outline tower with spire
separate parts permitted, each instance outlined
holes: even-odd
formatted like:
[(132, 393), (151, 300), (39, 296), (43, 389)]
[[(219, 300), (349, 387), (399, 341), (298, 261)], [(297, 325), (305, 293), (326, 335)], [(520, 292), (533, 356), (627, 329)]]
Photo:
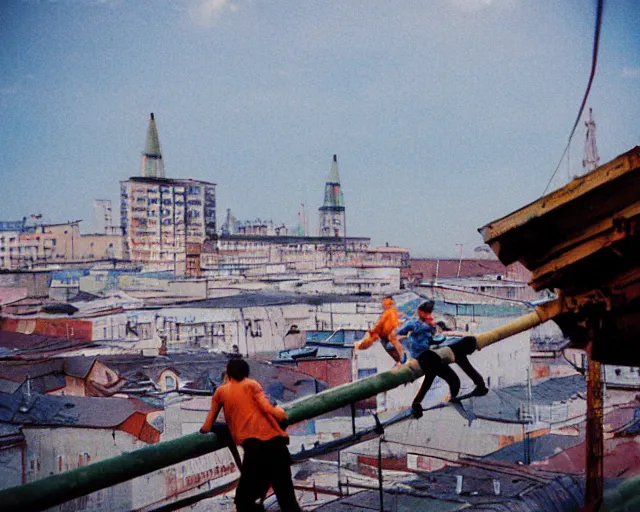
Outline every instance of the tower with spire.
[(162, 157), (157, 129), (154, 116), (151, 112), (148, 126), (145, 150), (142, 155), (141, 174), (143, 177), (150, 178), (165, 178), (164, 163)]
[(175, 275), (183, 275), (186, 271), (195, 276), (199, 271), (198, 255), (203, 243), (216, 237), (216, 216), (215, 183), (192, 179), (166, 179), (154, 114), (150, 113), (145, 149), (142, 155), (141, 176), (135, 176), (121, 182), (121, 224), (124, 237), (123, 250), (124, 256), (132, 261), (153, 264), (158, 270), (172, 270)]
[(345, 208), (343, 196), (341, 189), (337, 159), (337, 155), (334, 154), (328, 180), (325, 185), (324, 201), (322, 206), (319, 209), (319, 236), (330, 237), (346, 237), (346, 225)]
[(585, 155), (583, 161), (582, 160), (583, 167), (587, 173), (593, 171), (598, 167), (600, 159), (597, 148), (595, 132), (596, 125), (592, 115), (592, 110), (590, 107), (589, 112), (589, 117), (585, 124), (587, 128), (585, 147)]

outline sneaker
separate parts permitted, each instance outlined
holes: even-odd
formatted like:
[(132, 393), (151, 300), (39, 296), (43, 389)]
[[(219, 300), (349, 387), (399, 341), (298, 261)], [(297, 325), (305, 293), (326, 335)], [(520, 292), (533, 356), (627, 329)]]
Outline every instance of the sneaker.
[(421, 403), (417, 403), (413, 402), (411, 407), (413, 416), (417, 419), (421, 418), (423, 415), (423, 411)]
[(486, 386), (477, 386), (472, 392), (473, 397), (474, 396), (484, 396), (488, 394), (489, 390)]

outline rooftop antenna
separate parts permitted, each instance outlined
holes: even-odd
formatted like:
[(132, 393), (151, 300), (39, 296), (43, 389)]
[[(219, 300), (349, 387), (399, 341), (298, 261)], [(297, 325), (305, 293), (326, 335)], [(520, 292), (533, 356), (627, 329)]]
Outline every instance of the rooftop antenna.
[(298, 221), (300, 230), (299, 234), (306, 237), (307, 235), (307, 225), (306, 218), (305, 207), (304, 203), (301, 203), (300, 206), (298, 214)]
[(596, 125), (592, 117), (592, 110), (590, 107), (589, 112), (589, 117), (585, 124), (587, 128), (584, 158), (582, 162), (583, 167), (587, 173), (593, 171), (598, 167), (600, 159), (598, 152), (595, 133)]

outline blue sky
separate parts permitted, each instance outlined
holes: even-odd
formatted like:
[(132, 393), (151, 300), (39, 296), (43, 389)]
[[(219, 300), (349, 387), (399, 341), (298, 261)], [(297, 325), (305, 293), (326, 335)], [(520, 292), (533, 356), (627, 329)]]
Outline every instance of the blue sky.
[[(271, 219), (294, 226), (301, 202), (314, 229), (333, 155), (337, 154), (347, 213), (348, 235), (371, 237), (373, 244), (407, 246), (414, 256), (456, 256), (461, 243), (467, 256), (483, 242), (476, 229), (540, 197), (562, 154), (590, 73), (596, 1), (573, 2), (514, 0), (349, 1), (167, 0), (4, 0), (0, 6), (0, 220), (14, 220), (37, 212), (54, 221), (82, 219), (85, 233), (93, 229), (93, 198), (112, 199), (118, 210), (119, 181), (138, 175), (150, 111), (155, 114), (168, 177), (201, 179), (217, 183), (219, 224), (229, 207), (238, 219)], [(640, 143), (640, 1), (620, 0), (605, 3), (598, 68), (587, 107), (593, 107), (600, 156), (603, 164)], [(569, 175), (581, 173), (585, 131), (582, 121), (551, 188), (563, 186)]]

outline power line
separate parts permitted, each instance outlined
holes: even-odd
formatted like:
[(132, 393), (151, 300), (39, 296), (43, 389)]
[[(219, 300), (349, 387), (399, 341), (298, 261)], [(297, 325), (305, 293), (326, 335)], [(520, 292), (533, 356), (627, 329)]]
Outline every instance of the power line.
[(583, 112), (592, 84), (596, 69), (597, 60), (601, 25), (604, 0), (597, 0), (597, 8), (593, 49), (591, 70), (587, 87), (577, 116), (572, 129), (568, 140), (559, 162), (547, 184), (542, 195), (545, 195), (562, 162), (570, 146), (572, 138), (574, 134)]

